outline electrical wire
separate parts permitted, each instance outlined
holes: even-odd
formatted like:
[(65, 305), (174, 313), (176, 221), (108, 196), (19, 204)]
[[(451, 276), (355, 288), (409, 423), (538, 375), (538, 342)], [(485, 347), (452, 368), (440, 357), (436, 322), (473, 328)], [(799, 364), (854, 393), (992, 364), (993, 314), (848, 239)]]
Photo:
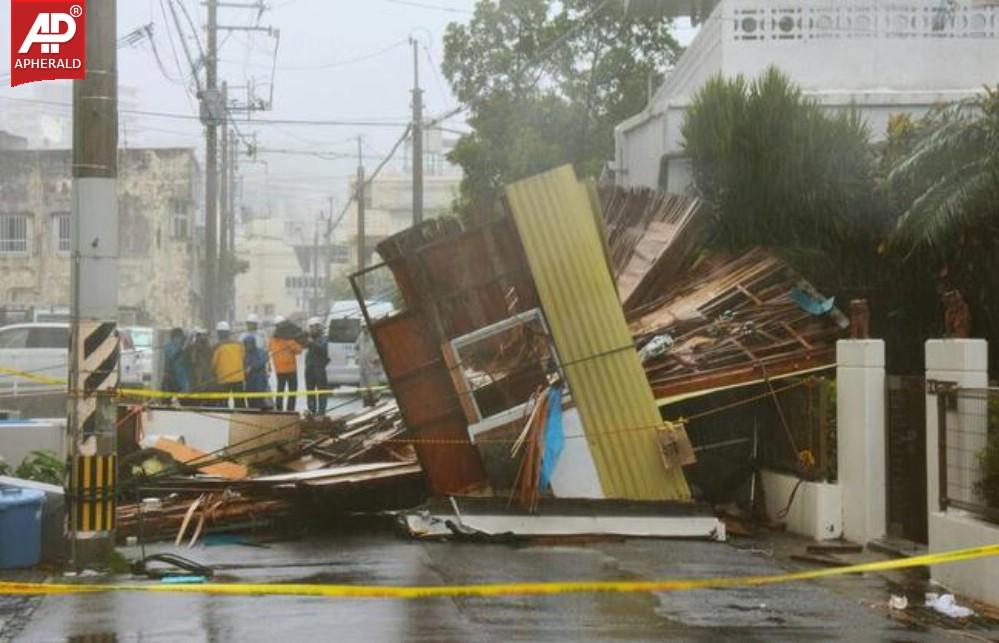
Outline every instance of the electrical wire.
[[(276, 71), (312, 71), (328, 69), (354, 64), (376, 58), (396, 49), (407, 43), (407, 39), (402, 39), (375, 51), (349, 58), (322, 63), (295, 65), (288, 65), (276, 66)], [(262, 64), (254, 66), (264, 66)]]
[(381, 0), (384, 2), (400, 5), (433, 10), (450, 13), (455, 13), (469, 15), (475, 14), (473, 10), (445, 6), (443, 5), (436, 5), (410, 0)]
[[(254, 125), (281, 125), (316, 126), (371, 127), (401, 127), (409, 124), (404, 122), (386, 120), (318, 119), (255, 119), (251, 121)], [(194, 121), (201, 121), (200, 117), (186, 114), (130, 109), (120, 109), (119, 113), (146, 117)], [(72, 107), (71, 103), (38, 99), (0, 96), (0, 100), (32, 104), (50, 105), (67, 108)]]

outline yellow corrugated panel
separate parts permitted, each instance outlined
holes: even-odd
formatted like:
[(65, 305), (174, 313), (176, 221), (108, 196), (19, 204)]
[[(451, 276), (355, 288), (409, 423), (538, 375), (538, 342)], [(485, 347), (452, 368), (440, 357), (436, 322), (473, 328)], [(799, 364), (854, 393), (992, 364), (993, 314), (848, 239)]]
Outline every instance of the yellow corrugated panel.
[(655, 428), (663, 424), (651, 390), (636, 352), (605, 259), (588, 189), (578, 181), (570, 165), (507, 186), (506, 192), (547, 319), (572, 392), (606, 497), (654, 500), (689, 499), (689, 490), (681, 469), (666, 470), (657, 449)]

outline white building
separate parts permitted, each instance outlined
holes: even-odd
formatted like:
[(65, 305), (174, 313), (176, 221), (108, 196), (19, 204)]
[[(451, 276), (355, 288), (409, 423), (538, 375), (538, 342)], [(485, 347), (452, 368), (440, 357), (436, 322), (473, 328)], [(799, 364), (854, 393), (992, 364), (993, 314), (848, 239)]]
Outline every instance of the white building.
[[(376, 244), (383, 239), (412, 226), (413, 222), (412, 193), (412, 176), (409, 162), (410, 154), (407, 146), (401, 169), (385, 169), (370, 183), (365, 195), (365, 229), (366, 247), (372, 253)], [(459, 196), (459, 187), (463, 176), (460, 167), (448, 163), (445, 157), (455, 142), (443, 137), (440, 130), (432, 129), (425, 132), (424, 141), (424, 219), (431, 219), (449, 211), (452, 203)], [(351, 272), (357, 264), (357, 213), (356, 204), (351, 206), (348, 215), (349, 219), (340, 228), (350, 230), (345, 240), (350, 246), (350, 266), (341, 266), (344, 271)]]
[(287, 318), (308, 315), (318, 294), (322, 296), (325, 286), (324, 266), (320, 266), (318, 279), (313, 268), (313, 223), (285, 219), (266, 218), (249, 220), (237, 228), (236, 245), (236, 256), (248, 263), (248, 271), (237, 276), (235, 313), (238, 321), (245, 320), (251, 312), (268, 320), (279, 314)]
[(831, 109), (858, 106), (876, 139), (884, 134), (889, 115), (901, 112), (920, 114), (936, 104), (963, 99), (982, 91), (983, 85), (999, 83), (999, 0), (721, 0), (644, 111), (617, 126), (615, 160), (611, 167), (617, 183), (627, 186), (647, 186), (682, 192), (690, 185), (690, 165), (683, 157), (681, 126), (691, 99), (712, 76), (755, 78), (772, 64), (788, 75), (805, 93)]

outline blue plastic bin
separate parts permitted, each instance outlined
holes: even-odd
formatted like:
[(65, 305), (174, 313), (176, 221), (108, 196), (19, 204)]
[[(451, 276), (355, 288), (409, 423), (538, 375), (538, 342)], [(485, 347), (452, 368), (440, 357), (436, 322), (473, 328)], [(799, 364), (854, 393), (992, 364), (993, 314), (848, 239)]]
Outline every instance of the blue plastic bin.
[(39, 564), (41, 557), (41, 534), (42, 508), (45, 498), (44, 492), (36, 490), (4, 487), (0, 489), (0, 569), (10, 569), (30, 567)]

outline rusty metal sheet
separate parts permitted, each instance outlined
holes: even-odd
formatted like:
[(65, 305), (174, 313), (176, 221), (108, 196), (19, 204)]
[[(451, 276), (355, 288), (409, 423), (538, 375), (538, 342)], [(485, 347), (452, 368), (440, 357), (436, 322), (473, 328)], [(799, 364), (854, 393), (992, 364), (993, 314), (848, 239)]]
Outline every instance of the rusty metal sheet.
[(681, 469), (665, 469), (656, 447), (656, 429), (663, 424), (650, 387), (637, 354), (607, 264), (588, 189), (578, 181), (571, 166), (566, 166), (510, 185), (505, 189), (543, 308), (587, 436), (604, 493), (609, 497), (645, 500), (689, 499), (690, 492)]

